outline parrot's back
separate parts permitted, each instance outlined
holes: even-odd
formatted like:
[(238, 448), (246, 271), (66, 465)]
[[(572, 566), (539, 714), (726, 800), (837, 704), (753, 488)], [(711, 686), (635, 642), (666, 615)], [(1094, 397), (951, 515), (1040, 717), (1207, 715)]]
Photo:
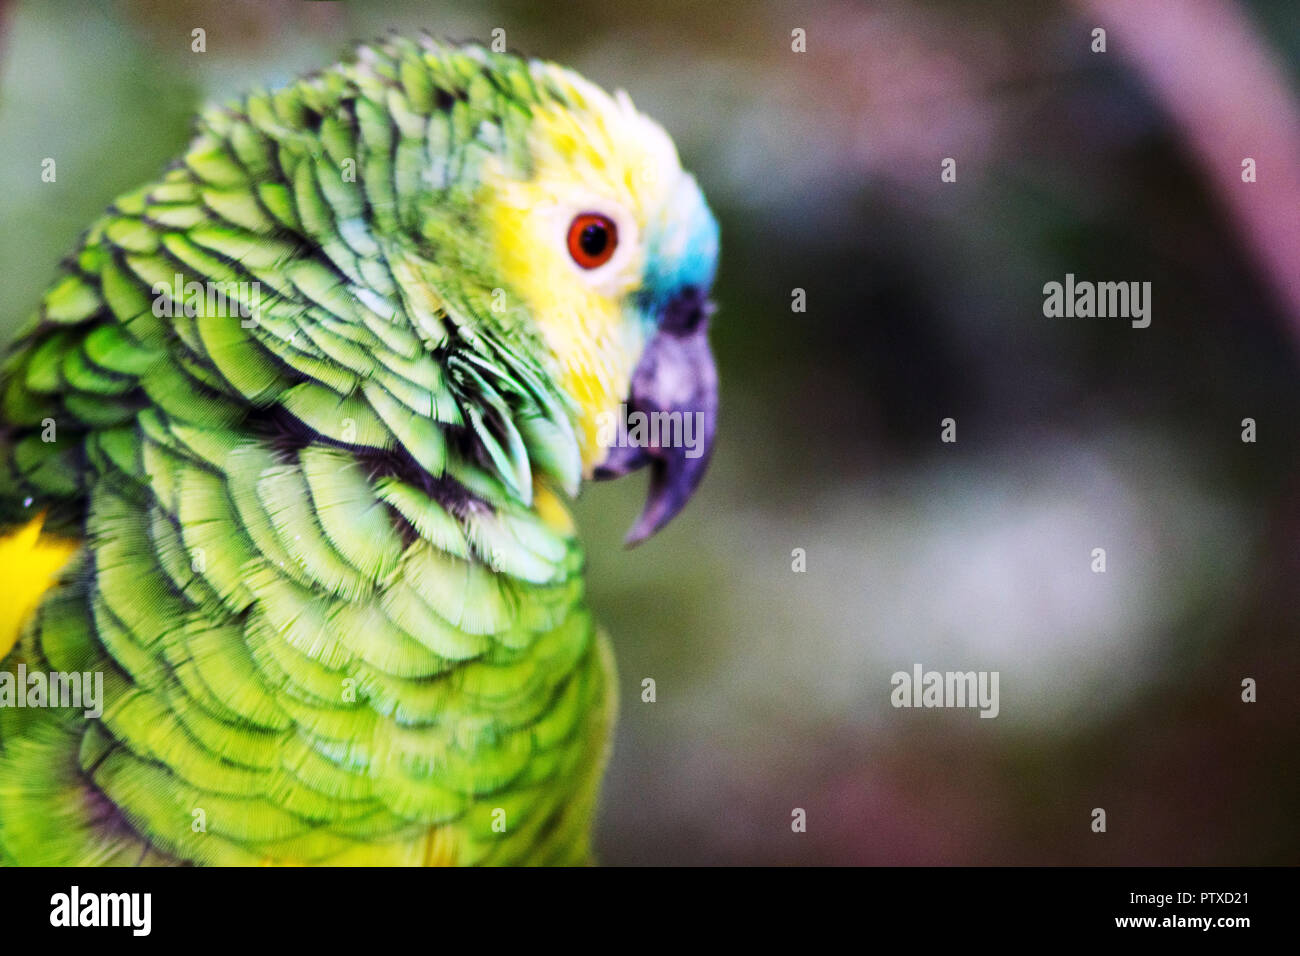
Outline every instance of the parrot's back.
[[(578, 863), (588, 860), (593, 808), (614, 709), (609, 657), (583, 601), (583, 555), (553, 487), (573, 471), (571, 444), (546, 375), (521, 350), (477, 339), (459, 316), (479, 306), (457, 277), (475, 268), (475, 251), (395, 241), (428, 222), (430, 145), (491, 122), (508, 137), (528, 71), (450, 51), (433, 61), (399, 44), (349, 72), (333, 72), (206, 113), (190, 151), (157, 181), (120, 198), (87, 232), (4, 365), (0, 473), (0, 563), (5, 599), (0, 626), (0, 707), (0, 859), (17, 864)], [(458, 167), (483, 160), (450, 149), (433, 163), (440, 204), (469, 203)], [(79, 706), (52, 699), (74, 673), (86, 680)]]

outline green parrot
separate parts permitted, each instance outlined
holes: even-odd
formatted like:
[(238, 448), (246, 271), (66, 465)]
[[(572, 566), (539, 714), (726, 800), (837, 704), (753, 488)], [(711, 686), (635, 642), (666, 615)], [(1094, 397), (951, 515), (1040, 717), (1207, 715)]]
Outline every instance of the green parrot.
[[(707, 334), (718, 225), (666, 133), (632, 106), (558, 65), (422, 39), (389, 38), (322, 72), (202, 112), (190, 148), (155, 181), (118, 198), (84, 235), (6, 357), (0, 399), (0, 862), (22, 865), (579, 864), (591, 861), (591, 828), (617, 700), (610, 652), (585, 603), (582, 552), (564, 504), (584, 479), (617, 477), (648, 465), (649, 499), (628, 540), (642, 541), (681, 510), (707, 467), (716, 422), (717, 382)], [(650, 441), (609, 423), (636, 415), (666, 424)], [(693, 445), (668, 425), (696, 422)]]

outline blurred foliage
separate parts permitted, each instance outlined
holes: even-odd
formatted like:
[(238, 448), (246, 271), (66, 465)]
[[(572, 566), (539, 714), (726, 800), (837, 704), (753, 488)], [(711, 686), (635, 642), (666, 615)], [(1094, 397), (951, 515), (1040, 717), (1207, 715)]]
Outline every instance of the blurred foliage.
[[(1059, 3), (571, 2), (162, 2), (42, 2), (10, 7), (0, 36), (0, 333), (23, 319), (79, 231), (115, 194), (152, 176), (183, 144), (195, 105), (321, 65), (390, 28), (485, 40), (501, 25), (512, 48), (572, 65), (607, 87), (623, 87), (673, 134), (719, 214), (724, 242), (714, 337), (723, 381), (723, 416), (715, 464), (696, 501), (659, 538), (631, 553), (617, 547), (643, 491), (636, 480), (588, 488), (576, 509), (589, 544), (592, 602), (618, 648), (624, 702), (599, 836), (605, 862), (1138, 863), (1297, 863), (1300, 622), (1300, 375), (1286, 322), (1161, 109), (1120, 57), (1088, 54), (1088, 25)], [(928, 668), (1001, 670), (1002, 717), (889, 708), (889, 675), (917, 662)], [(1070, 272), (1082, 278), (1152, 282), (1154, 322), (1140, 332), (1117, 319), (1044, 319), (1041, 286)], [(1254, 0), (1244, 7), (1294, 84), (1300, 53), (1293, 3)], [(939, 183), (941, 157), (959, 156), (958, 184)], [(1112, 833), (1090, 834), (1088, 813), (1106, 806)], [(1242, 677), (1260, 680), (1260, 704), (1238, 702)], [(959, 443), (939, 444), (939, 420), (958, 419)], [(1089, 572), (1090, 549), (1107, 546), (1108, 575)], [(808, 29), (809, 53), (790, 53), (792, 27)], [(809, 833), (790, 832), (791, 808), (808, 810)], [(190, 53), (190, 29), (207, 29), (208, 53)], [(1242, 444), (1239, 422), (1258, 419), (1259, 443)], [(40, 182), (40, 161), (57, 157), (58, 183)], [(808, 573), (790, 572), (794, 547), (808, 550)], [(791, 289), (807, 290), (808, 312), (791, 312)], [(657, 680), (658, 702), (640, 702), (645, 676)]]

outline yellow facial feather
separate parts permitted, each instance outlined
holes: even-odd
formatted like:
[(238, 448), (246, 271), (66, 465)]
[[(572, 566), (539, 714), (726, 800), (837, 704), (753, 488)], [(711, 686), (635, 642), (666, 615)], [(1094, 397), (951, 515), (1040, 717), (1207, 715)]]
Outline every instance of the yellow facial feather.
[[(624, 92), (612, 96), (565, 69), (540, 63), (533, 68), (562, 89), (572, 105), (555, 105), (537, 110), (529, 134), (534, 167), (530, 180), (522, 181), (507, 174), (498, 162), (488, 166), (484, 181), (494, 253), (551, 354), (554, 375), (582, 412), (577, 431), (587, 472), (604, 454), (596, 439), (601, 412), (613, 412), (627, 397), (632, 373), (644, 347), (646, 331), (632, 301), (645, 273), (645, 230), (684, 177), (674, 145), (660, 126), (638, 112)], [(567, 253), (567, 233), (574, 216), (593, 211), (611, 217), (618, 229), (618, 245), (611, 259), (596, 269), (584, 270)]]

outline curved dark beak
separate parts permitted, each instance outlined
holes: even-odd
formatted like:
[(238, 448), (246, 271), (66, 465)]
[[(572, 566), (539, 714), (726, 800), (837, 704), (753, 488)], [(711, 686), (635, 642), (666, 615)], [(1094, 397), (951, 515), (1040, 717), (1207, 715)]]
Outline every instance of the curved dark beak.
[(699, 289), (689, 288), (671, 300), (634, 373), (623, 423), (613, 437), (606, 459), (593, 471), (596, 479), (618, 478), (649, 464), (651, 471), (647, 501), (644, 510), (624, 541), (632, 547), (654, 534), (682, 510), (701, 480), (710, 460), (716, 425), (718, 400), (716, 367), (707, 340), (708, 317), (713, 308)]

